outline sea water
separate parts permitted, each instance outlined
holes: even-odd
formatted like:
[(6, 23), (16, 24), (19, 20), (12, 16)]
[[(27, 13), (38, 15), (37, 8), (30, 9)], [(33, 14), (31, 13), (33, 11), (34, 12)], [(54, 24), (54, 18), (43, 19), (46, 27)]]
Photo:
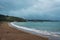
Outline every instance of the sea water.
[[(13, 24), (18, 26), (22, 28), (28, 30), (26, 29), (30, 30), (35, 31), (42, 34), (46, 35), (50, 35), (51, 37), (49, 38), (53, 38), (51, 40), (54, 38), (54, 40), (56, 39), (57, 40), (56, 38), (57, 36), (58, 40), (60, 40), (60, 22), (13, 22)], [(56, 37), (55, 38), (55, 36), (56, 36)]]

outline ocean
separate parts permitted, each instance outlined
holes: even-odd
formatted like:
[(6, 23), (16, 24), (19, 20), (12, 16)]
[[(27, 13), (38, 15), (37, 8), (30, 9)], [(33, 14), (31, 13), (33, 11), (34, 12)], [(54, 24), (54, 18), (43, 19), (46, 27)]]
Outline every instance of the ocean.
[[(49, 36), (53, 38), (54, 36), (55, 37), (54, 40), (57, 36), (58, 40), (60, 40), (60, 22), (14, 22), (12, 23), (18, 27), (22, 27), (21, 28), (31, 31), (29, 30), (34, 31), (36, 31), (34, 32), (40, 33), (44, 35), (49, 35)], [(52, 39), (51, 38), (51, 40), (52, 40)], [(53, 37), (52, 37), (52, 36), (53, 36)]]
[(53, 32), (60, 32), (60, 22), (14, 22), (15, 25), (16, 23), (16, 25), (25, 27), (34, 29), (46, 31)]

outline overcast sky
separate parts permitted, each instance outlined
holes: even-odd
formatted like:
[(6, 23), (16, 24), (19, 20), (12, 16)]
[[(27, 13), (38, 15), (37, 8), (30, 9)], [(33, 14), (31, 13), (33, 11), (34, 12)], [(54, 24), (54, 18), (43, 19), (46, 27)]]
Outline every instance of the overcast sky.
[(60, 0), (0, 0), (0, 14), (5, 14), (6, 15), (7, 14), (11, 16), (24, 17), (22, 18), (31, 19), (45, 19), (56, 20), (60, 20)]

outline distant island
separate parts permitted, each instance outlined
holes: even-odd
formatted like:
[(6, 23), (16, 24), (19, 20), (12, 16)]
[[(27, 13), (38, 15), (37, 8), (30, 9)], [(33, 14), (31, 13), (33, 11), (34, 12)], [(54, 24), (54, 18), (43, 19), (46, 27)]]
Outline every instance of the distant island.
[(16, 21), (14, 22), (26, 22), (26, 20), (22, 18), (11, 16), (1, 15), (0, 13), (0, 21), (3, 21), (12, 22)]
[(38, 22), (59, 22), (60, 20), (28, 20), (26, 21)]

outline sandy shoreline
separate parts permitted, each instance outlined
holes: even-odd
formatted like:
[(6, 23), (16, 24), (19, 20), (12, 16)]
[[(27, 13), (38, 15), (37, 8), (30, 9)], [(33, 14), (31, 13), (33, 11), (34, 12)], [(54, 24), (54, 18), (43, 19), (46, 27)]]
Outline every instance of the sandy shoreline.
[(49, 33), (43, 31), (43, 34), (42, 31), (38, 30), (25, 27), (16, 25), (12, 22), (11, 22), (7, 24), (9, 25), (9, 26), (18, 30), (19, 30), (29, 33), (40, 36), (47, 37), (48, 37)]
[(15, 25), (12, 21), (11, 23), (7, 23), (11, 26), (10, 27), (16, 28), (15, 29), (23, 31), (30, 34), (31, 33), (33, 35), (37, 35), (42, 37), (46, 37), (50, 39), (48, 40), (60, 40), (60, 35), (59, 37), (60, 33), (59, 35), (55, 33), (51, 32), (42, 31), (34, 29), (29, 28), (22, 26)]
[(6, 23), (8, 22), (2, 22), (4, 23), (0, 23), (0, 40), (48, 40), (48, 38), (35, 35), (21, 31), (22, 30), (17, 30), (13, 28), (9, 27), (10, 26)]

